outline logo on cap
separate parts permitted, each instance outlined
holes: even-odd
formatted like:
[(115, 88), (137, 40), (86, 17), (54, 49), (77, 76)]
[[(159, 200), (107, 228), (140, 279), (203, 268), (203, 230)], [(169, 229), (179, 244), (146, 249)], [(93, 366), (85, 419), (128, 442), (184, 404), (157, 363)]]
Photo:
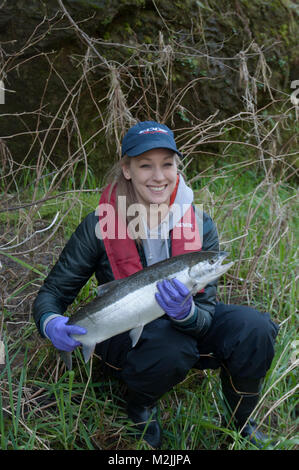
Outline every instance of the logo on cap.
[(164, 129), (157, 127), (152, 127), (138, 132), (140, 133), (138, 134), (148, 134), (159, 133), (168, 134), (168, 131)]

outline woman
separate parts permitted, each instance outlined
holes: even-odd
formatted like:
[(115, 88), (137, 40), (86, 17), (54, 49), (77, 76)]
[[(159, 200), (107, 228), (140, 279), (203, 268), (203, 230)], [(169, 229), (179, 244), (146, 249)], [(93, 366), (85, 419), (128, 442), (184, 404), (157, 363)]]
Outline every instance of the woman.
[[(84, 219), (68, 242), (40, 290), (34, 303), (34, 317), (39, 331), (43, 337), (47, 337), (60, 350), (71, 351), (81, 344), (72, 338), (70, 334), (86, 334), (85, 329), (67, 324), (68, 318), (63, 315), (68, 305), (72, 303), (82, 287), (94, 273), (100, 285), (117, 278), (125, 277), (149, 265), (156, 263), (177, 253), (178, 242), (173, 235), (175, 227), (187, 225), (184, 218), (188, 212), (201, 243), (193, 246), (191, 250), (197, 249), (219, 251), (219, 245), (216, 227), (207, 213), (199, 213), (193, 203), (193, 192), (185, 183), (178, 170), (178, 162), (181, 155), (177, 148), (172, 131), (167, 126), (151, 121), (137, 123), (128, 131), (122, 142), (122, 158), (112, 184), (107, 187), (101, 197), (99, 208)], [(105, 364), (112, 365), (111, 371), (128, 385), (127, 413), (141, 432), (146, 428), (144, 438), (152, 447), (157, 448), (161, 445), (162, 431), (157, 416), (157, 405), (160, 397), (184, 379), (190, 368), (221, 368), (220, 376), (223, 393), (233, 415), (234, 424), (247, 437), (261, 447), (268, 438), (258, 430), (256, 422), (247, 419), (257, 404), (262, 381), (271, 364), (278, 328), (271, 320), (268, 313), (263, 314), (249, 307), (228, 305), (216, 302), (216, 281), (192, 298), (187, 288), (177, 280), (171, 284), (165, 280), (157, 285), (156, 300), (165, 312), (164, 316), (146, 325), (136, 346), (132, 349), (128, 331), (97, 345), (96, 350)], [(124, 210), (128, 232), (126, 236), (104, 234), (105, 228), (98, 217), (104, 204), (111, 203), (117, 214), (120, 209), (120, 196), (126, 200)], [(138, 229), (130, 227), (130, 207), (137, 202), (143, 210), (143, 216), (139, 220)], [(173, 206), (181, 209), (179, 218), (168, 217)]]

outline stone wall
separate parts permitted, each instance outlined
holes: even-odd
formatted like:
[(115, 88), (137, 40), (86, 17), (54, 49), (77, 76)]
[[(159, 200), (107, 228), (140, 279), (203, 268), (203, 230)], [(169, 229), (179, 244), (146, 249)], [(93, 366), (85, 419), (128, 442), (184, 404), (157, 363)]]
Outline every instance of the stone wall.
[(160, 119), (177, 129), (194, 126), (216, 113), (219, 119), (225, 119), (246, 110), (243, 97), (248, 81), (242, 68), (245, 62), (247, 73), (256, 79), (257, 93), (257, 107), (265, 106), (272, 101), (281, 99), (284, 93), (290, 93), (290, 82), (299, 78), (296, 39), (298, 35), (298, 14), (292, 1), (275, 1), (267, 2), (240, 0), (219, 2), (215, 0), (187, 1), (105, 0), (64, 0), (63, 5), (80, 29), (76, 28), (63, 12), (61, 2), (54, 0), (17, 0), (3, 2), (0, 14), (1, 69), (0, 77), (6, 85), (5, 104), (0, 107), (0, 135), (12, 153), (15, 160), (21, 162), (27, 154), (28, 163), (38, 157), (41, 146), (50, 154), (49, 160), (61, 165), (68, 148), (74, 150), (79, 145), (78, 136), (85, 141), (96, 134), (86, 146), (91, 164), (104, 154), (113, 160), (118, 150), (117, 142), (133, 119)]

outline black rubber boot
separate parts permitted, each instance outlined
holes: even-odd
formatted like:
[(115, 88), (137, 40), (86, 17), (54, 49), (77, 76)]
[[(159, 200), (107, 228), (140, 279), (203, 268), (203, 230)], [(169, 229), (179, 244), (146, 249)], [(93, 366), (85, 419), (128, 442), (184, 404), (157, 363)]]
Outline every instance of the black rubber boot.
[(269, 437), (259, 430), (256, 422), (252, 419), (248, 419), (258, 402), (263, 379), (240, 378), (236, 377), (231, 377), (227, 372), (222, 369), (220, 375), (223, 394), (230, 409), (231, 414), (228, 424), (233, 423), (239, 431), (242, 429), (241, 433), (242, 437), (246, 438), (253, 444), (260, 449), (266, 446), (275, 444)]
[(161, 446), (162, 432), (158, 419), (158, 411), (157, 402), (148, 397), (129, 390), (127, 402), (127, 410), (128, 416), (136, 425), (136, 427), (147, 443), (151, 446), (156, 449)]

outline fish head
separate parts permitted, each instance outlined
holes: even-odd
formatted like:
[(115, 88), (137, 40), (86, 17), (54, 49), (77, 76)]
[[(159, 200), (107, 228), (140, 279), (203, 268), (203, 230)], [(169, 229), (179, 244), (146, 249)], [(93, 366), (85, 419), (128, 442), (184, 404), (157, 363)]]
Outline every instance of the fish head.
[(213, 281), (221, 276), (229, 270), (234, 263), (230, 262), (224, 265), (222, 265), (223, 260), (228, 256), (228, 252), (221, 251), (220, 252), (214, 253), (208, 258), (198, 262), (189, 268), (189, 275), (192, 280), (196, 286), (196, 289), (199, 290), (205, 287), (209, 283)]

